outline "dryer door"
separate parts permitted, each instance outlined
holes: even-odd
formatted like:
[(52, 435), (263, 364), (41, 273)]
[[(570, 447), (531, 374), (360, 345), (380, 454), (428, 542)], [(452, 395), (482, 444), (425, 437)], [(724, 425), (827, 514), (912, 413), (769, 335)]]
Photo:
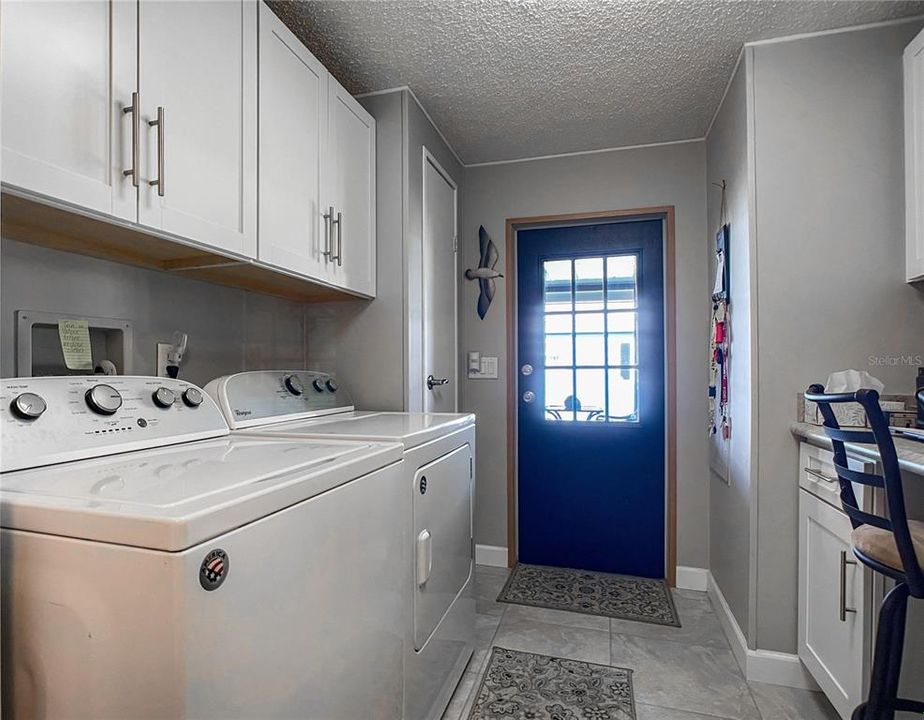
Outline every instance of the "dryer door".
[(414, 637), (416, 650), (422, 649), (468, 581), (473, 570), (472, 513), (472, 447), (466, 444), (422, 467), (416, 472), (413, 490), (415, 561)]

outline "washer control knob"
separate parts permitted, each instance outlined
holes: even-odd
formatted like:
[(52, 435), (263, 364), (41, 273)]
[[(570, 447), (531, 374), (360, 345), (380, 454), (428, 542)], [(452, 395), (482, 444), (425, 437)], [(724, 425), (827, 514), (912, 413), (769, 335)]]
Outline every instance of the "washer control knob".
[(43, 398), (34, 393), (28, 392), (19, 395), (11, 402), (11, 409), (15, 415), (22, 419), (30, 420), (34, 420), (40, 417), (46, 409), (47, 405)]
[(304, 391), (304, 387), (299, 378), (295, 375), (287, 375), (284, 379), (284, 387), (292, 394), (298, 396), (302, 395)]
[(312, 386), (316, 392), (320, 393), (324, 392), (325, 387), (324, 383), (321, 379), (317, 378), (312, 381)]
[(104, 415), (113, 415), (122, 406), (122, 395), (113, 387), (106, 384), (99, 384), (92, 387), (86, 392), (85, 397), (86, 402), (90, 409), (97, 413)]
[(197, 388), (189, 387), (183, 391), (182, 396), (183, 401), (188, 407), (195, 408), (201, 405), (203, 401), (203, 397), (201, 392)]
[(168, 408), (173, 405), (176, 399), (176, 395), (173, 390), (164, 386), (160, 386), (153, 392), (153, 401), (159, 408)]
[(331, 392), (336, 392), (338, 389), (338, 385), (333, 378), (329, 378), (326, 382), (327, 389)]

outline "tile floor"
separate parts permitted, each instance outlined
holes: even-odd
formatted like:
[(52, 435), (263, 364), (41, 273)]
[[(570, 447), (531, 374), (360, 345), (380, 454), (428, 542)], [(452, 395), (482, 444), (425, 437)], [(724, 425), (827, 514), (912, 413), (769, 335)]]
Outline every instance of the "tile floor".
[(839, 720), (837, 715), (822, 694), (776, 686), (745, 682), (705, 592), (675, 591), (674, 596), (683, 627), (675, 628), (495, 602), (509, 571), (480, 565), (476, 568), (477, 648), (442, 720), (466, 720), (492, 644), (524, 651), (632, 668), (638, 720)]

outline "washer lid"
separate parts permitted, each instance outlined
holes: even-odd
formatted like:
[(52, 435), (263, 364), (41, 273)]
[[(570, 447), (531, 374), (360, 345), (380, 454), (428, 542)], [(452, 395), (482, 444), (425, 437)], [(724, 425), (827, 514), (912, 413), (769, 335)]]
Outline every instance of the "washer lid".
[(258, 438), (237, 436), (197, 442), (3, 474), (0, 478), (0, 523), (3, 527), (169, 551), (179, 551), (248, 523), (400, 460), (402, 447), (396, 444), (325, 441), (292, 441), (281, 438)]
[(356, 411), (307, 420), (278, 423), (250, 429), (246, 432), (289, 437), (337, 438), (343, 440), (367, 440), (402, 443), (406, 449), (420, 445), (475, 423), (475, 416), (471, 414), (433, 413), (367, 412)]

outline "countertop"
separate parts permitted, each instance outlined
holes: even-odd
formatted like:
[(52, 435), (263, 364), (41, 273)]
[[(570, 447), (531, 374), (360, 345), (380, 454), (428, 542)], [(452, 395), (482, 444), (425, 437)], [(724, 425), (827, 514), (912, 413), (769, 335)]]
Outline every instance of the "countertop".
[[(900, 466), (904, 471), (914, 474), (924, 476), (924, 443), (902, 438), (894, 437), (894, 442)], [(832, 445), (821, 426), (796, 422), (790, 425), (790, 429), (793, 434), (814, 445), (830, 449)], [(862, 445), (847, 443), (846, 447), (849, 453), (856, 457), (879, 461), (879, 454), (874, 445)]]

